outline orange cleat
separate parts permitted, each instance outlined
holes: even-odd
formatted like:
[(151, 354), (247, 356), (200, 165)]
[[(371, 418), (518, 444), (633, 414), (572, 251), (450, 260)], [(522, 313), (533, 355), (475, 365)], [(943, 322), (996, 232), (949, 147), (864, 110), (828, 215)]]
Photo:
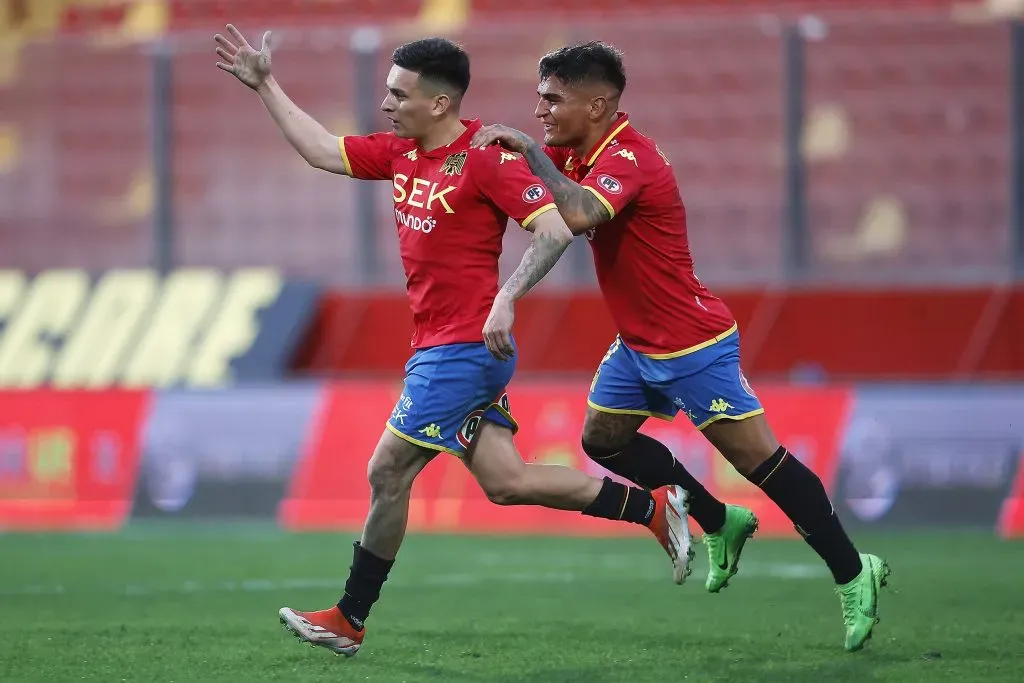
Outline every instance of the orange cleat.
[(655, 512), (648, 526), (673, 561), (673, 579), (676, 584), (682, 584), (692, 571), (689, 565), (694, 555), (691, 545), (692, 538), (688, 526), (688, 493), (680, 486), (673, 485), (659, 488), (651, 492), (655, 503)]
[(279, 610), (279, 617), (286, 630), (292, 632), (296, 637), (312, 646), (324, 647), (338, 654), (350, 657), (356, 654), (360, 648), (365, 634), (365, 628), (356, 630), (337, 607), (311, 612), (303, 612), (284, 607)]

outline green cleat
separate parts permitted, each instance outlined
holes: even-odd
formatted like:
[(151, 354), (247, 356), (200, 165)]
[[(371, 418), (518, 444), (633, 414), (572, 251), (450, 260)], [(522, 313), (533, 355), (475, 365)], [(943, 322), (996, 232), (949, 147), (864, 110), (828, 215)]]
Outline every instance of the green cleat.
[(703, 542), (707, 548), (709, 557), (709, 571), (706, 581), (706, 589), (715, 594), (728, 585), (730, 578), (737, 573), (740, 556), (746, 542), (758, 529), (758, 519), (750, 509), (732, 505), (726, 505), (725, 523), (717, 533), (704, 533)]
[(835, 587), (840, 597), (846, 631), (845, 640), (845, 649), (852, 652), (861, 649), (866, 641), (871, 637), (874, 626), (878, 623), (877, 610), (878, 595), (881, 588), (886, 585), (890, 570), (886, 562), (874, 555), (861, 553), (860, 556), (863, 566), (859, 575), (847, 584)]

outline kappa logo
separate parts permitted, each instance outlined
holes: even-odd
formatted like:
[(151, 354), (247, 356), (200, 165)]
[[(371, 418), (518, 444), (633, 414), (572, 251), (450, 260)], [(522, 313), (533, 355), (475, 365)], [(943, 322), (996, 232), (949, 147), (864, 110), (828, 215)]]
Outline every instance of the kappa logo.
[(622, 184), (616, 179), (609, 175), (600, 175), (597, 179), (597, 184), (611, 194), (620, 194), (622, 191)]
[(499, 165), (503, 164), (507, 161), (515, 161), (519, 158), (517, 154), (505, 151), (501, 151), (500, 154)]
[(618, 156), (623, 158), (634, 163), (635, 166), (639, 166), (637, 160), (634, 154), (631, 150), (621, 149), (613, 154), (613, 156)]
[(418, 431), (423, 434), (429, 438), (434, 439), (438, 439), (443, 438), (441, 432), (440, 428), (436, 423), (431, 423), (424, 428)]
[(734, 407), (722, 398), (717, 398), (712, 401), (709, 408), (710, 412), (722, 414)]
[(544, 187), (538, 184), (534, 184), (524, 190), (522, 197), (523, 201), (529, 203), (534, 203), (542, 199), (545, 193)]
[(417, 150), (413, 149), (403, 155), (410, 161), (417, 161)]

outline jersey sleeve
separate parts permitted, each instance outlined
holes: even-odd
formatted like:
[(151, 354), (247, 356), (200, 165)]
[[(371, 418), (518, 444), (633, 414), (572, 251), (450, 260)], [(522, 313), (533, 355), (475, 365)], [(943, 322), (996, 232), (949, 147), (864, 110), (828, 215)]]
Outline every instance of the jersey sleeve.
[(557, 209), (553, 198), (545, 186), (531, 171), (522, 156), (494, 147), (489, 147), (482, 151), (478, 164), (474, 164), (473, 172), (480, 190), (496, 207), (526, 229), (536, 217), (547, 211)]
[(371, 180), (386, 180), (392, 178), (391, 161), (398, 151), (395, 136), (390, 133), (376, 133), (365, 136), (343, 136), (338, 139), (339, 148), (346, 174), (353, 178)]
[(645, 153), (624, 145), (620, 145), (604, 151), (581, 184), (585, 188), (594, 194), (608, 210), (613, 217), (620, 212), (635, 198), (646, 182), (650, 174), (640, 169), (644, 161), (637, 156)]

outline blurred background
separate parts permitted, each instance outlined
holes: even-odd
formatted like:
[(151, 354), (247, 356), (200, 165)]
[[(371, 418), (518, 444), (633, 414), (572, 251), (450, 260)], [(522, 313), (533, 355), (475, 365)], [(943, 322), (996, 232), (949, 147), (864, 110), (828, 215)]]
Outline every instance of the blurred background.
[[(0, 615), (0, 680), (13, 682), (313, 680), (559, 682), (663, 681), (667, 672), (704, 681), (1024, 681), (1021, 583), (1024, 522), (1024, 0), (0, 0)], [(720, 498), (754, 508), (761, 526), (727, 595), (707, 595), (700, 548), (689, 586), (669, 584), (665, 557), (644, 532), (576, 514), (490, 504), (455, 457), (435, 458), (414, 485), (407, 540), (373, 615), (365, 653), (341, 675), (334, 659), (298, 649), (275, 631), (278, 607), (328, 607), (343, 589), (353, 540), (368, 509), (367, 462), (399, 394), (411, 331), (388, 183), (357, 182), (312, 170), (290, 149), (253, 93), (216, 68), (213, 37), (230, 20), (252, 41), (274, 29), (274, 73), (295, 101), (339, 136), (381, 130), (385, 75), (394, 46), (425, 35), (449, 35), (469, 48), (474, 74), (463, 112), (541, 135), (534, 114), (537, 59), (566, 43), (601, 38), (624, 50), (629, 82), (622, 106), (672, 161), (685, 200), (698, 276), (730, 305), (741, 327), (743, 364), (780, 440), (821, 477), (859, 548), (884, 556), (895, 569), (878, 636), (864, 655), (840, 658), (841, 624), (829, 574), (774, 505), (719, 457), (685, 419), (644, 425)], [(588, 245), (581, 239), (517, 309), (518, 372), (509, 392), (523, 458), (605, 474), (579, 447), (589, 381), (616, 332), (597, 290)], [(530, 236), (513, 224), (505, 237), (503, 276), (516, 266)]]
[[(780, 437), (825, 478), (853, 522), (885, 527), (942, 523), (1018, 533), (1023, 529), (1024, 356), (1024, 1), (887, 1), (535, 0), (0, 0), (0, 527), (117, 529), (131, 517), (264, 518), (290, 529), (358, 527), (368, 503), (363, 467), (397, 396), (411, 329), (387, 183), (361, 183), (313, 171), (288, 147), (253, 94), (214, 67), (213, 34), (231, 20), (256, 44), (265, 29), (275, 29), (274, 72), (295, 101), (339, 136), (383, 129), (379, 106), (392, 49), (403, 41), (435, 33), (457, 38), (472, 54), (473, 79), (464, 112), (541, 135), (533, 115), (538, 57), (557, 46), (596, 37), (623, 49), (630, 81), (622, 105), (672, 160), (683, 192), (699, 277), (728, 302), (742, 326), (744, 363)], [(581, 240), (518, 309), (519, 371), (511, 395), (525, 458), (597, 470), (580, 452), (578, 441), (589, 379), (615, 331), (597, 291), (588, 245)], [(535, 510), (504, 511), (486, 502), (454, 461), (431, 466), (418, 488), (414, 525), (426, 530), (599, 532), (585, 521)], [(792, 535), (792, 529), (682, 421), (646, 425), (723, 495), (748, 499), (767, 519), (765, 532)], [(503, 275), (516, 267), (529, 235), (513, 226), (506, 236)]]

